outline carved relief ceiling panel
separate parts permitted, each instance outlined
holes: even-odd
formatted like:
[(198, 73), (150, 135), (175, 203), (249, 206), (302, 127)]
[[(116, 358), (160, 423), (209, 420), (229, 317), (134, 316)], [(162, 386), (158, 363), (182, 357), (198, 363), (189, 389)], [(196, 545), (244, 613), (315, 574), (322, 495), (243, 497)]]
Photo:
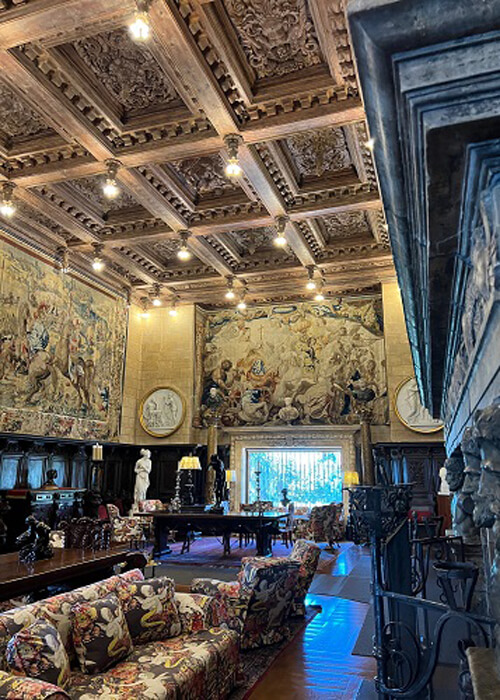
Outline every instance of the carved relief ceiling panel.
[(357, 237), (370, 237), (371, 233), (365, 212), (360, 211), (354, 212), (345, 212), (325, 217), (321, 220), (321, 228), (327, 245), (334, 243), (338, 243), (338, 241)]
[(312, 176), (319, 178), (325, 174), (351, 168), (352, 162), (343, 130), (339, 128), (328, 128), (315, 131), (300, 132), (289, 137), (284, 142), (299, 174), (303, 177)]
[(158, 106), (164, 106), (179, 100), (177, 93), (146, 46), (133, 43), (126, 30), (108, 31), (76, 41), (72, 45), (80, 58), (90, 69), (97, 79), (126, 111), (139, 111)]
[(38, 114), (4, 82), (0, 82), (0, 136), (3, 140), (16, 138), (31, 137), (46, 134), (52, 131), (50, 128)]
[(224, 163), (219, 155), (209, 155), (175, 161), (165, 166), (166, 170), (172, 172), (186, 189), (194, 201), (202, 197), (220, 196), (227, 192), (232, 191), (239, 190), (238, 182), (234, 180), (230, 180), (224, 173)]
[[(132, 284), (135, 299), (148, 298), (153, 285), (161, 284), (166, 296), (217, 307), (223, 302), (228, 277), (234, 277), (235, 290), (247, 289), (247, 302), (304, 299), (307, 270), (314, 266), (325, 279), (325, 292), (369, 288), (394, 275), (385, 221), (353, 66), (343, 0), (172, 0), (150, 4), (151, 40), (135, 44), (127, 31), (132, 4), (94, 0), (80, 3), (76, 23), (73, 0), (58, 0), (57, 25), (50, 2), (0, 1), (2, 37), (0, 71), (10, 79), (0, 82), (0, 177), (12, 181), (17, 215), (0, 225), (59, 260), (61, 244), (68, 247), (70, 261), (89, 272), (95, 244), (102, 244), (106, 283), (119, 289)], [(102, 190), (109, 159), (118, 161), (117, 179), (121, 192), (116, 199), (106, 199)], [(226, 139), (236, 135), (241, 178), (229, 178), (224, 170), (231, 152)], [(284, 220), (285, 247), (274, 244), (279, 216)], [(192, 256), (180, 261), (177, 253), (184, 239)]]

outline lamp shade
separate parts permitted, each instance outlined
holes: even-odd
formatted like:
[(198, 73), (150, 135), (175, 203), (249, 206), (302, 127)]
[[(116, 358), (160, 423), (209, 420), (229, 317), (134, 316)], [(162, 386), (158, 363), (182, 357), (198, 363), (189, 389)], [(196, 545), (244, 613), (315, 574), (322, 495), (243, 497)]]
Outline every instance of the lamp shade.
[(183, 456), (178, 465), (179, 470), (201, 470), (201, 466), (199, 458), (196, 456), (189, 455), (191, 456)]
[(358, 471), (346, 471), (343, 475), (343, 480), (344, 486), (352, 486), (359, 485), (360, 481)]
[(235, 482), (236, 480), (236, 470), (229, 469), (227, 470), (226, 471), (226, 480), (228, 483)]

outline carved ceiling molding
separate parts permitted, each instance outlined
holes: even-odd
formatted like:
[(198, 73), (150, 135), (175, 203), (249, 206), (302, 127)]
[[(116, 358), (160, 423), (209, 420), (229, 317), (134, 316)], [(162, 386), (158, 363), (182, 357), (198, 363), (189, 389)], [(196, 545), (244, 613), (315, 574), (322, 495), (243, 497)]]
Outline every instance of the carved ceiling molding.
[(320, 64), (323, 60), (315, 30), (305, 0), (271, 0), (265, 3), (265, 16), (261, 0), (225, 0), (224, 5), (237, 34), (250, 65), (255, 72), (258, 79), (284, 76)]
[(0, 82), (0, 134), (3, 134), (8, 140), (18, 137), (35, 136), (52, 131), (48, 124), (22, 99), (4, 82)]
[(312, 131), (301, 132), (287, 138), (285, 143), (300, 176), (315, 176), (320, 179), (324, 174), (346, 169), (352, 165), (352, 161), (343, 131), (340, 127), (334, 127)]
[(340, 239), (349, 239), (355, 237), (370, 236), (370, 229), (364, 211), (354, 211), (352, 212), (344, 212), (332, 215), (322, 218), (321, 223), (326, 245), (334, 244)]
[(336, 48), (336, 52), (339, 63), (342, 76), (349, 88), (350, 94), (359, 95), (359, 89), (356, 78), (353, 56), (349, 39), (345, 9), (343, 0), (336, 0), (330, 4), (327, 10), (328, 18), (328, 26), (333, 36)]
[(95, 207), (104, 213), (111, 211), (116, 211), (130, 207), (137, 207), (138, 203), (136, 199), (121, 186), (119, 196), (115, 199), (107, 199), (104, 195), (102, 188), (103, 180), (103, 176), (88, 178), (82, 178), (66, 181), (65, 186), (69, 187), (75, 191), (81, 197), (88, 201)]
[(224, 164), (219, 154), (209, 155), (169, 162), (169, 165), (191, 190), (194, 197), (209, 196), (220, 196), (228, 191), (234, 191), (239, 189), (237, 182), (229, 180), (224, 173)]
[[(179, 102), (180, 98), (155, 60), (146, 45), (140, 45), (131, 41), (126, 29), (122, 29), (98, 34), (75, 41), (72, 45), (79, 57), (89, 68), (108, 92), (127, 110), (141, 111), (154, 106), (166, 105), (175, 101)], [(134, 80), (129, 80), (132, 75)]]
[(21, 171), (25, 171), (30, 168), (38, 168), (41, 166), (53, 166), (58, 163), (62, 164), (66, 161), (76, 160), (77, 159), (91, 163), (96, 163), (87, 150), (79, 144), (67, 144), (50, 149), (43, 149), (38, 152), (34, 152), (17, 156), (10, 156), (4, 160), (2, 168), (7, 175), (14, 177), (19, 175)]

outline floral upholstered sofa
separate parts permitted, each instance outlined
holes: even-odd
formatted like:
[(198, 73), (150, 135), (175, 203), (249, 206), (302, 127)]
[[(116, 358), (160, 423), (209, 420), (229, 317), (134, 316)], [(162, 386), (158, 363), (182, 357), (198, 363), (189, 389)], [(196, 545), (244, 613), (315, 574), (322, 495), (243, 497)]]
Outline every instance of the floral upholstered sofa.
[[(0, 614), (0, 697), (10, 700), (90, 700), (98, 697), (104, 700), (157, 700), (165, 698), (179, 700), (221, 700), (227, 697), (235, 685), (239, 659), (239, 641), (237, 632), (219, 626), (217, 601), (209, 596), (174, 592), (173, 581), (166, 579), (144, 580), (140, 570), (134, 570), (91, 585)], [(22, 638), (36, 625), (52, 629), (59, 639), (62, 655), (68, 660), (64, 688), (47, 681), (46, 676), (40, 681), (40, 669), (45, 670), (37, 653), (28, 656), (28, 665), (23, 668), (25, 675), (19, 675), (19, 668), (12, 668), (11, 651), (16, 649), (15, 636)], [(95, 672), (96, 665), (87, 658), (87, 666), (82, 666), (82, 645), (93, 643), (99, 636), (104, 637), (109, 651), (116, 640), (110, 643), (111, 627), (107, 617), (101, 622), (98, 611), (105, 600), (114, 600), (116, 605), (134, 616), (123, 618), (129, 640), (120, 660), (101, 671)], [(161, 581), (162, 590), (168, 592), (169, 618), (169, 636), (153, 638), (151, 631), (155, 623), (155, 610), (151, 603), (155, 596), (148, 590), (155, 581)], [(134, 637), (130, 625), (130, 619), (140, 620), (142, 633)], [(88, 625), (82, 627), (78, 619), (81, 609), (86, 610)], [(137, 611), (137, 596), (129, 593), (141, 589), (143, 597)]]
[(219, 606), (219, 616), (229, 628), (237, 631), (241, 638), (241, 649), (246, 650), (276, 643), (287, 638), (289, 631), (287, 621), (292, 611), (300, 566), (299, 562), (286, 558), (246, 558), (236, 581), (227, 582), (210, 579), (193, 579), (190, 592), (214, 596)]

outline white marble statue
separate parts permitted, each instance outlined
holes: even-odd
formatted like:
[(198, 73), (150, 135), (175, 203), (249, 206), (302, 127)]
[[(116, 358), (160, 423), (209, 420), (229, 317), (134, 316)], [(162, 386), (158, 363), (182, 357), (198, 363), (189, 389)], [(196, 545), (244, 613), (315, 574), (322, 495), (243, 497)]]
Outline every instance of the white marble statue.
[(449, 485), (447, 481), (447, 470), (444, 465), (439, 471), (440, 482), (439, 491), (439, 495), (450, 495), (450, 489)]
[(131, 515), (139, 510), (139, 502), (145, 500), (150, 483), (149, 477), (152, 468), (151, 453), (149, 449), (141, 449), (140, 453), (140, 457), (137, 461), (134, 469), (136, 476), (134, 491), (134, 503), (130, 512)]

